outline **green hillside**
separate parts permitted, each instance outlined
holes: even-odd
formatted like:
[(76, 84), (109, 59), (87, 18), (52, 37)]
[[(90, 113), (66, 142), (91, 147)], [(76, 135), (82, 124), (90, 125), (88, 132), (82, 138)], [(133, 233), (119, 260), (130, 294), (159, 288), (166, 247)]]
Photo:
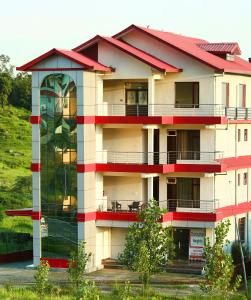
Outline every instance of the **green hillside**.
[(30, 169), (31, 159), (31, 126), (29, 122), (30, 111), (20, 108), (16, 108), (12, 106), (6, 106), (4, 110), (0, 110), (0, 207), (3, 209), (19, 208), (32, 206), (31, 199), (31, 173)]

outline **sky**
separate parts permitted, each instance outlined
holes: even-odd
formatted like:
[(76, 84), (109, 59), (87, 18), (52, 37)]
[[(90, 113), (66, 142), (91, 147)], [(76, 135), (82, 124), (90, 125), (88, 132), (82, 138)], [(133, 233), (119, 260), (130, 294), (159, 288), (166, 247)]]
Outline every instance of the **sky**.
[(238, 42), (242, 51), (242, 57), (246, 58), (251, 57), (251, 0), (245, 0), (127, 0), (123, 1), (118, 0), (0, 0), (0, 53), (10, 56), (12, 65), (19, 66), (53, 48), (59, 48), (70, 49), (82, 43), (97, 34), (110, 36), (133, 24), (177, 33), (202, 38), (212, 42)]

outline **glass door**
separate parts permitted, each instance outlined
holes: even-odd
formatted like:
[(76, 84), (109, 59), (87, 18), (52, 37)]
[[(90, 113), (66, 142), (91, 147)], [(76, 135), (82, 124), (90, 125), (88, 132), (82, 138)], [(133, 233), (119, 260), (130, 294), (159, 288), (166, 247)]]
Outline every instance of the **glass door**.
[(126, 115), (129, 116), (147, 116), (148, 114), (148, 87), (147, 83), (127, 83), (125, 87), (126, 89)]

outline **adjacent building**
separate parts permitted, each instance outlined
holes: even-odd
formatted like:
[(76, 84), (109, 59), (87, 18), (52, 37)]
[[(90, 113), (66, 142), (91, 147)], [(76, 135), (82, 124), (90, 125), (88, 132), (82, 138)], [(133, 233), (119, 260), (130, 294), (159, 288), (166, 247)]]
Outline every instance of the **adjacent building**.
[(146, 206), (149, 199), (155, 198), (160, 206), (168, 210), (161, 219), (164, 227), (172, 224), (178, 259), (201, 259), (205, 236), (214, 241), (214, 229), (218, 222), (230, 218), (231, 226), (228, 239), (232, 242), (236, 239), (236, 227), (238, 227), (242, 241), (251, 251), (251, 64), (240, 57), (241, 51), (238, 44), (225, 42), (212, 43), (202, 39), (132, 25), (111, 37), (96, 36), (71, 50), (53, 49), (17, 69), (32, 72), (32, 151), (33, 209), (26, 212), (33, 218), (34, 254), (34, 265), (38, 265), (41, 259), (47, 259), (52, 267), (65, 267), (70, 253), (82, 239), (86, 241), (86, 250), (92, 252), (89, 271), (102, 267), (102, 259), (116, 257), (122, 251), (129, 225), (137, 220), (138, 212)]

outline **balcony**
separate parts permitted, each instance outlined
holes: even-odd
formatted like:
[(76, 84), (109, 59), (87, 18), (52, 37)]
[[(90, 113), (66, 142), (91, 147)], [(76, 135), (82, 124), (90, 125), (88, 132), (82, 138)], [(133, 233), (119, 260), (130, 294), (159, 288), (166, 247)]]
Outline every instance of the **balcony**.
[(128, 105), (116, 103), (117, 104), (111, 104), (107, 102), (103, 102), (105, 103), (94, 105), (86, 105), (86, 109), (91, 115), (95, 114), (97, 116), (139, 116), (137, 117), (148, 116), (154, 117), (167, 116), (196, 117), (226, 117), (231, 120), (244, 120), (251, 119), (251, 108), (235, 107), (226, 107), (220, 104), (182, 104), (182, 106), (178, 104), (157, 104), (139, 105), (141, 104)]
[[(198, 200), (176, 199), (170, 199), (166, 200), (162, 200), (158, 202), (159, 206), (162, 208), (167, 209), (168, 212), (186, 212), (207, 213), (211, 213), (215, 212), (218, 207), (219, 209), (219, 201), (214, 199), (210, 200)], [(96, 201), (96, 208), (98, 212), (103, 212), (124, 213), (138, 213), (147, 207), (147, 201), (137, 200), (114, 200), (100, 199)]]
[(104, 151), (96, 151), (96, 162), (104, 164), (145, 164), (154, 165), (177, 164), (219, 164), (218, 160), (223, 158), (223, 152), (219, 151), (213, 152), (187, 151), (179, 151), (157, 152), (119, 152), (103, 150)]

